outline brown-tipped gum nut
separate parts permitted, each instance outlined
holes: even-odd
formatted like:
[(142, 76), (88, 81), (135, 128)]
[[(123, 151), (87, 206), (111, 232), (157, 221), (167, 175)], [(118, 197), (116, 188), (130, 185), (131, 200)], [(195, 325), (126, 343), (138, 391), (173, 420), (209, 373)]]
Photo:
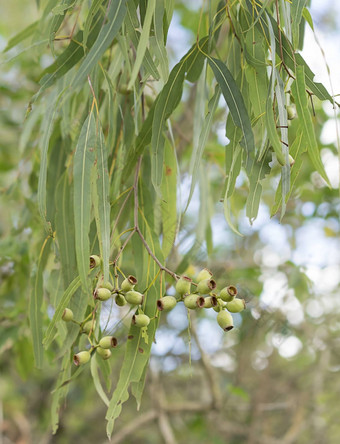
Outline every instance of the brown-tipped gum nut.
[(237, 289), (235, 286), (231, 285), (230, 286), (223, 288), (220, 292), (219, 296), (223, 301), (228, 302), (232, 301), (236, 296), (237, 294)]
[(219, 325), (224, 331), (228, 331), (232, 329), (233, 329), (233, 320), (232, 315), (228, 312), (224, 310), (223, 310), (219, 312), (217, 316), (217, 321)]
[(99, 346), (104, 349), (114, 348), (117, 346), (117, 342), (118, 342), (116, 338), (112, 336), (106, 336), (102, 338), (101, 338), (99, 342)]
[(246, 308), (245, 300), (243, 299), (236, 298), (232, 301), (227, 303), (227, 308), (230, 312), (234, 313), (238, 313), (242, 311)]
[(187, 276), (183, 276), (177, 281), (176, 286), (176, 290), (180, 295), (189, 294), (190, 292), (191, 284), (192, 280), (188, 277)]
[(100, 301), (104, 301), (108, 300), (111, 296), (111, 292), (109, 289), (100, 287), (102, 288), (97, 288), (94, 293), (94, 298), (100, 300)]
[(92, 269), (100, 265), (101, 264), (101, 260), (99, 256), (97, 255), (91, 255), (90, 258), (90, 269)]
[(150, 322), (150, 317), (144, 314), (139, 314), (137, 315), (133, 315), (132, 320), (132, 322), (135, 326), (140, 328), (148, 326)]
[(117, 294), (115, 298), (115, 301), (117, 305), (122, 307), (123, 306), (127, 304), (127, 302), (124, 296), (119, 294)]
[(212, 279), (206, 279), (204, 280), (203, 280), (198, 283), (197, 290), (200, 294), (208, 294), (216, 288), (216, 282)]
[(210, 308), (215, 307), (219, 304), (218, 303), (216, 296), (208, 296), (204, 298), (204, 308)]
[(83, 333), (88, 334), (92, 331), (93, 332), (95, 328), (96, 322), (92, 320), (91, 320), (89, 321), (88, 321), (83, 325), (82, 330)]
[(165, 296), (163, 297), (157, 301), (157, 309), (160, 311), (169, 311), (173, 309), (176, 305), (177, 301), (175, 297), (171, 296)]
[(104, 348), (100, 347), (97, 347), (96, 350), (97, 354), (104, 360), (106, 360), (110, 358), (111, 354), (111, 350), (109, 349)]
[(76, 366), (84, 365), (85, 364), (90, 360), (91, 356), (90, 352), (86, 351), (81, 351), (73, 356), (73, 361)]
[(212, 272), (206, 268), (204, 268), (199, 272), (196, 280), (199, 282), (203, 280), (211, 279), (212, 275)]
[(65, 308), (62, 315), (62, 320), (66, 322), (68, 322), (72, 321), (74, 316), (72, 310), (68, 308)]
[(204, 298), (195, 294), (188, 294), (184, 299), (184, 304), (188, 309), (192, 309), (203, 308), (205, 303), (204, 300)]
[(133, 291), (129, 291), (125, 294), (125, 298), (128, 303), (132, 305), (138, 305), (142, 304), (144, 299), (144, 295), (139, 292), (135, 291), (131, 290)]
[(128, 277), (124, 279), (121, 285), (121, 291), (126, 292), (133, 290), (138, 281), (137, 282), (137, 278), (131, 275), (128, 276)]

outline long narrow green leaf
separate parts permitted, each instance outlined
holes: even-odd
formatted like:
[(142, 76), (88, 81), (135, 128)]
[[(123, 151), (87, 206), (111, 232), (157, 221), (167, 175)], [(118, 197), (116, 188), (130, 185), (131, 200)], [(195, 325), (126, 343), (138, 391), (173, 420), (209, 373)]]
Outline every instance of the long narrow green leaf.
[(214, 116), (219, 100), (221, 92), (219, 87), (217, 87), (214, 94), (210, 100), (208, 104), (208, 111), (205, 117), (199, 136), (198, 144), (194, 147), (190, 162), (189, 173), (192, 177), (191, 185), (187, 204), (186, 205), (186, 209), (189, 206), (194, 190), (197, 180), (201, 161), (203, 154), (209, 135), (212, 125)]
[(39, 256), (36, 273), (34, 278), (33, 283), (29, 305), (29, 316), (33, 342), (33, 349), (36, 368), (42, 368), (43, 362), (43, 346), (42, 342), (43, 338), (43, 316), (42, 312), (43, 294), (44, 291), (43, 286), (43, 274), (50, 251), (50, 246), (52, 238), (48, 237), (44, 242), (41, 250)]
[(164, 161), (164, 172), (161, 187), (162, 200), (161, 201), (161, 209), (163, 229), (162, 249), (164, 257), (167, 257), (173, 246), (177, 232), (177, 163), (176, 154), (174, 148), (166, 141)]
[(91, 373), (95, 388), (98, 394), (106, 406), (109, 406), (109, 400), (101, 384), (98, 369), (98, 365), (97, 360), (98, 358), (96, 353), (94, 356), (92, 356), (90, 368), (91, 368)]
[(71, 298), (80, 286), (81, 282), (78, 275), (70, 284), (64, 293), (56, 309), (53, 317), (47, 329), (43, 342), (44, 347), (47, 349), (50, 345), (52, 341), (55, 334), (55, 329), (56, 323), (60, 320), (64, 310), (69, 304)]
[(87, 292), (88, 286), (89, 258), (90, 254), (89, 235), (90, 223), (91, 201), (90, 197), (91, 193), (91, 171), (94, 165), (95, 159), (96, 133), (96, 123), (92, 110), (90, 114), (86, 119), (82, 127), (74, 156), (73, 179), (74, 179), (74, 207), (75, 229), (75, 245), (78, 270), (84, 292)]
[[(57, 432), (59, 424), (59, 413), (61, 401), (66, 397), (68, 390), (69, 386), (66, 386), (58, 390), (53, 391), (51, 398), (51, 416), (52, 434), (55, 434)], [(65, 354), (64, 359), (63, 357), (62, 363), (61, 370), (58, 377), (56, 385), (58, 388), (62, 383), (62, 382), (70, 377), (71, 373), (71, 360), (69, 354)]]
[(251, 122), (241, 93), (234, 79), (225, 64), (220, 60), (209, 57), (208, 61), (214, 73), (216, 79), (221, 89), (223, 95), (229, 108), (231, 114), (235, 125), (242, 129), (243, 137), (243, 143), (245, 147), (248, 158), (249, 160), (253, 157), (255, 149), (254, 136), (252, 131)]
[(156, 56), (159, 62), (159, 66), (162, 80), (165, 82), (167, 81), (169, 73), (168, 62), (168, 58), (166, 49), (164, 41), (163, 22), (164, 14), (164, 0), (157, 0), (156, 5), (154, 17), (154, 21), (155, 43), (154, 48)]
[(159, 95), (155, 108), (152, 125), (151, 151), (152, 173), (152, 183), (157, 190), (161, 184), (163, 169), (164, 145), (164, 137), (163, 133), (166, 120), (177, 106), (182, 96), (183, 85), (186, 65), (185, 64), (186, 60), (183, 58), (173, 69), (170, 74), (167, 82)]
[(134, 84), (143, 61), (149, 38), (150, 29), (152, 20), (154, 13), (156, 4), (156, 0), (149, 0), (147, 4), (147, 8), (142, 30), (137, 49), (136, 53), (136, 57), (134, 63), (128, 86), (128, 89), (132, 88)]
[(282, 196), (282, 208), (281, 219), (285, 212), (285, 200), (286, 196), (289, 192), (290, 188), (290, 168), (289, 155), (288, 126), (287, 113), (285, 105), (285, 95), (283, 82), (280, 76), (277, 74), (276, 96), (278, 108), (279, 125), (280, 127), (282, 146), (282, 153), (285, 161), (285, 165), (281, 169)]
[(95, 211), (97, 215), (96, 220), (100, 251), (103, 262), (104, 281), (109, 281), (109, 265), (110, 243), (110, 213), (109, 190), (109, 177), (107, 159), (107, 151), (105, 146), (104, 137), (101, 127), (98, 128), (97, 147), (97, 153), (96, 151), (97, 158), (95, 171), (96, 189), (96, 195), (94, 201)]
[(48, 151), (50, 139), (53, 127), (58, 111), (56, 96), (54, 93), (49, 99), (48, 103), (45, 104), (47, 111), (43, 119), (41, 126), (41, 131), (42, 135), (40, 147), (41, 158), (40, 163), (40, 168), (38, 184), (38, 206), (40, 214), (45, 224), (47, 223), (46, 216), (47, 218), (46, 195), (47, 164), (48, 162)]
[(93, 24), (94, 19), (96, 15), (102, 6), (105, 2), (105, 0), (94, 0), (92, 3), (88, 13), (86, 19), (84, 26), (83, 35), (83, 44), (85, 52), (86, 52), (87, 48), (87, 43), (90, 33), (91, 28)]
[(87, 75), (89, 75), (91, 71), (117, 34), (123, 22), (126, 11), (126, 0), (110, 0), (109, 6), (106, 17), (106, 24), (101, 29), (95, 42), (81, 64), (72, 84), (77, 86), (82, 84)]
[(39, 23), (39, 21), (35, 21), (37, 22), (32, 23), (29, 25), (23, 30), (18, 33), (9, 40), (3, 52), (7, 52), (8, 51), (29, 37), (33, 35), (37, 28)]
[(56, 224), (56, 236), (59, 248), (60, 259), (65, 288), (67, 287), (74, 278), (77, 270), (75, 251), (75, 242), (74, 237), (75, 233), (74, 224), (73, 197), (73, 190), (69, 180), (68, 171), (66, 171), (57, 184), (55, 200), (56, 204), (56, 216), (55, 220)]
[[(127, 30), (134, 46), (137, 48), (140, 37), (136, 30), (139, 26), (139, 21), (137, 16), (136, 7), (133, 0), (128, 0), (127, 3), (126, 24)], [(143, 64), (144, 67), (150, 75), (152, 75), (155, 80), (158, 80), (160, 77), (156, 66), (151, 56), (150, 52), (148, 48), (146, 48)]]
[(269, 163), (272, 157), (267, 154), (266, 156), (265, 154), (260, 162), (254, 162), (252, 172), (249, 178), (250, 183), (249, 192), (246, 203), (246, 215), (251, 223), (256, 219), (258, 212), (262, 190), (262, 186), (261, 181), (270, 171)]
[(315, 135), (311, 114), (309, 109), (306, 91), (304, 67), (299, 65), (296, 70), (296, 78), (291, 87), (293, 96), (294, 96), (301, 131), (304, 135), (304, 142), (306, 145), (308, 154), (315, 168), (323, 178), (329, 186), (331, 186), (323, 165), (321, 161), (320, 154)]
[(304, 7), (306, 6), (307, 0), (296, 0), (291, 3), (291, 13), (292, 27), (292, 31), (293, 43), (295, 47), (298, 47), (299, 43), (299, 38), (300, 24)]
[[(303, 163), (303, 159), (302, 155), (307, 149), (306, 145), (303, 141), (304, 135), (300, 132), (292, 144), (290, 148), (290, 155), (294, 158), (295, 162), (291, 168), (290, 181), (290, 190), (285, 196), (286, 203), (287, 203), (291, 195)], [(283, 198), (282, 189), (282, 182), (281, 179), (275, 195), (275, 201), (271, 209), (271, 217), (274, 216), (282, 205), (282, 196)]]

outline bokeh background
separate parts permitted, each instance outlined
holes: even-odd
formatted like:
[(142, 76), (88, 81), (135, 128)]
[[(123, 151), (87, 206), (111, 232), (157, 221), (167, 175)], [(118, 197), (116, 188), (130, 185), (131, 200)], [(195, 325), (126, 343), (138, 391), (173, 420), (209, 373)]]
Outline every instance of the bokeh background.
[[(270, 217), (271, 183), (267, 182), (257, 220), (251, 226), (241, 210), (237, 211), (243, 237), (236, 236), (227, 226), (218, 199), (221, 185), (213, 169), (209, 173), (209, 184), (217, 198), (212, 202), (211, 245), (206, 245), (205, 236), (199, 237), (197, 220), (203, 220), (199, 185), (183, 218), (182, 227), (170, 261), (178, 264), (178, 258), (187, 262), (187, 274), (194, 273), (205, 265), (213, 270), (217, 280), (236, 283), (241, 296), (247, 301), (247, 312), (235, 316), (236, 328), (226, 335), (215, 323), (216, 312), (192, 317), (190, 329), (186, 312), (180, 304), (162, 320), (153, 349), (143, 402), (138, 413), (133, 396), (126, 404), (116, 426), (113, 443), (244, 443), (255, 444), (296, 443), (335, 444), (340, 442), (339, 403), (340, 384), (339, 289), (340, 277), (339, 202), (339, 164), (337, 154), (337, 118), (331, 105), (322, 106), (316, 102), (316, 130), (324, 164), (334, 188), (328, 189), (321, 179), (306, 166), (302, 172), (303, 182), (290, 201), (283, 221)], [(37, 156), (34, 141), (29, 155), (23, 156), (23, 149), (28, 142), (23, 127), (28, 101), (37, 89), (37, 79), (42, 69), (51, 63), (51, 56), (41, 56), (26, 42), (1, 56), (0, 85), (0, 203), (0, 286), (0, 443), (105, 443), (105, 406), (96, 394), (89, 374), (72, 383), (63, 409), (58, 432), (52, 437), (50, 425), (51, 393), (55, 386), (57, 367), (51, 356), (43, 372), (34, 369), (27, 313), (31, 264), (35, 262), (29, 251), (32, 232), (40, 223), (30, 210), (35, 198), (37, 175), (32, 166), (31, 156)], [(315, 35), (307, 26), (303, 54), (316, 76), (335, 95), (340, 93), (339, 63), (340, 57), (339, 34), (340, 4), (330, 1), (312, 0), (310, 9), (314, 22)], [(168, 47), (174, 63), (195, 41), (200, 2), (177, 2), (175, 16), (169, 34)], [(35, 20), (39, 13), (33, 0), (13, 0), (0, 5), (0, 51), (5, 48), (9, 38)], [(212, 137), (206, 149), (206, 156), (219, 156), (228, 142), (225, 136), (225, 110), (222, 101), (216, 116)], [(189, 96), (178, 110), (178, 121), (183, 134), (190, 134), (193, 119)], [(180, 159), (183, 170), (179, 196), (184, 211), (190, 187), (190, 179), (185, 172), (189, 159), (185, 152)], [(116, 352), (112, 382), (114, 387), (124, 352), (123, 344)], [(241, 174), (237, 183), (240, 202), (244, 202), (246, 189), (243, 185), (245, 178)], [(103, 323), (106, 315), (116, 316), (109, 305), (103, 312)]]

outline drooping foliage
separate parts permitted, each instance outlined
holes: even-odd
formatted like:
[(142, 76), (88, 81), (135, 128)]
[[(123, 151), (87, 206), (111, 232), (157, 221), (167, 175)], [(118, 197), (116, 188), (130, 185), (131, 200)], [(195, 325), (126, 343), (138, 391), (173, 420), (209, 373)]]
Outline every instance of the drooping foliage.
[[(276, 1), (257, 2), (253, 0), (203, 2), (196, 34), (181, 59), (173, 59), (167, 44), (169, 29), (173, 25), (175, 2), (162, 0), (107, 0), (79, 1), (40, 1), (41, 18), (14, 37), (8, 44), (7, 50), (31, 39), (35, 53), (51, 56), (51, 62), (41, 74), (37, 89), (30, 102), (23, 134), (24, 150), (32, 150), (31, 140), (38, 136), (38, 150), (34, 160), (39, 166), (36, 203), (42, 221), (40, 250), (33, 274), (29, 313), (36, 367), (43, 368), (46, 349), (60, 360), (61, 370), (53, 396), (52, 429), (57, 430), (59, 408), (71, 382), (84, 370), (72, 356), (85, 349), (92, 351), (91, 372), (97, 392), (107, 406), (107, 435), (111, 436), (114, 423), (131, 391), (140, 404), (151, 350), (161, 312), (156, 304), (186, 269), (186, 257), (171, 270), (168, 261), (181, 221), (181, 209), (178, 200), (178, 187), (181, 182), (180, 172), (188, 169), (191, 181), (189, 196), (183, 207), (188, 207), (195, 189), (199, 185), (202, 214), (196, 240), (211, 245), (209, 210), (212, 198), (204, 153), (210, 137), (218, 144), (213, 128), (215, 113), (222, 110), (228, 144), (221, 149), (219, 158), (211, 159), (220, 169), (220, 195), (226, 220), (232, 230), (238, 233), (237, 177), (246, 175), (247, 193), (242, 205), (251, 223), (257, 217), (264, 179), (273, 181), (272, 216), (280, 210), (283, 219), (288, 200), (299, 181), (299, 173), (303, 162), (309, 162), (329, 185), (314, 133), (313, 100), (334, 102), (325, 87), (314, 81), (314, 75), (300, 54), (305, 26), (312, 26), (307, 1), (292, 2)], [(100, 337), (113, 335), (126, 342), (125, 356), (114, 389), (110, 391), (110, 359), (101, 360), (97, 351)], [(178, 121), (183, 118), (181, 100), (188, 93), (194, 110), (191, 135), (178, 130)], [(121, 285), (129, 274), (136, 276), (138, 293), (145, 295), (141, 303), (119, 308), (129, 299), (129, 288), (121, 292)], [(128, 334), (122, 326), (132, 311), (137, 315), (147, 315), (151, 323), (140, 328), (133, 317)], [(104, 301), (99, 297), (98, 288), (107, 288), (115, 298)], [(66, 323), (62, 320), (66, 307), (73, 311), (73, 320)], [(181, 151), (181, 138), (189, 137), (188, 152)]]

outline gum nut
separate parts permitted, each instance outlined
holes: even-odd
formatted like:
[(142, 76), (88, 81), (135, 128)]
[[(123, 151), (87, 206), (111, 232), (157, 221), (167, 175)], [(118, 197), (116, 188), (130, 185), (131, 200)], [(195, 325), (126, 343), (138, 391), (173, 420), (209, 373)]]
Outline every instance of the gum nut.
[(245, 301), (244, 299), (235, 298), (233, 301), (227, 303), (227, 309), (232, 313), (238, 313), (244, 310), (246, 306)]
[(176, 306), (177, 302), (176, 298), (172, 296), (164, 296), (158, 300), (157, 303), (157, 309), (160, 311), (169, 311), (173, 309)]
[(225, 310), (223, 310), (218, 313), (217, 318), (218, 325), (225, 331), (228, 331), (232, 329), (233, 327), (233, 319), (231, 314)]
[(104, 349), (106, 349), (113, 348), (117, 346), (117, 340), (115, 337), (111, 336), (106, 336), (102, 338), (101, 338), (99, 342), (99, 346)]
[(198, 283), (197, 290), (200, 294), (208, 294), (216, 288), (216, 282), (212, 279), (206, 279), (204, 280), (203, 280)]
[(231, 285), (232, 286), (225, 287), (221, 290), (219, 296), (223, 301), (228, 302), (232, 301), (235, 297), (237, 295), (237, 291), (236, 287)]
[(111, 296), (111, 292), (109, 289), (100, 287), (101, 288), (97, 288), (94, 294), (94, 298), (100, 300), (100, 301), (104, 301), (108, 300)]
[(137, 278), (131, 275), (124, 279), (121, 285), (121, 291), (126, 292), (133, 290), (133, 289), (137, 283)]
[(91, 356), (90, 352), (86, 351), (82, 351), (80, 352), (79, 352), (73, 356), (73, 361), (76, 366), (84, 365), (85, 364), (90, 360)]
[(115, 301), (117, 305), (122, 307), (123, 306), (127, 304), (127, 302), (124, 296), (119, 294), (117, 294), (115, 298)]
[(139, 314), (137, 315), (133, 315), (132, 320), (132, 322), (135, 326), (140, 328), (148, 326), (150, 322), (150, 317), (144, 314)]
[(208, 296), (204, 298), (204, 308), (210, 308), (215, 307), (219, 304), (218, 303), (216, 296)]
[(198, 294), (188, 294), (184, 299), (184, 304), (188, 309), (192, 309), (203, 308), (204, 306), (204, 298), (201, 296), (196, 295)]
[(188, 276), (183, 276), (177, 281), (176, 286), (176, 290), (178, 293), (182, 295), (190, 293), (191, 283), (192, 282), (191, 278), (187, 277)]
[(62, 320), (66, 322), (69, 322), (73, 320), (74, 314), (73, 316), (73, 311), (71, 309), (67, 308), (65, 308), (63, 313), (62, 316)]
[(111, 355), (111, 351), (110, 349), (100, 348), (102, 347), (97, 347), (96, 350), (97, 354), (104, 360), (109, 359)]
[(125, 294), (125, 298), (128, 303), (132, 305), (141, 305), (144, 299), (144, 295), (139, 292), (135, 291), (131, 290), (133, 291), (129, 291)]
[(91, 255), (90, 258), (90, 269), (92, 269), (100, 265), (101, 264), (101, 260), (99, 256), (97, 255)]
[(203, 268), (198, 274), (196, 279), (198, 283), (203, 280), (211, 279), (212, 275), (213, 275), (211, 271), (206, 268)]
[(95, 328), (96, 322), (92, 320), (91, 320), (89, 321), (88, 321), (83, 325), (82, 330), (83, 333), (89, 334), (91, 330), (93, 332)]

